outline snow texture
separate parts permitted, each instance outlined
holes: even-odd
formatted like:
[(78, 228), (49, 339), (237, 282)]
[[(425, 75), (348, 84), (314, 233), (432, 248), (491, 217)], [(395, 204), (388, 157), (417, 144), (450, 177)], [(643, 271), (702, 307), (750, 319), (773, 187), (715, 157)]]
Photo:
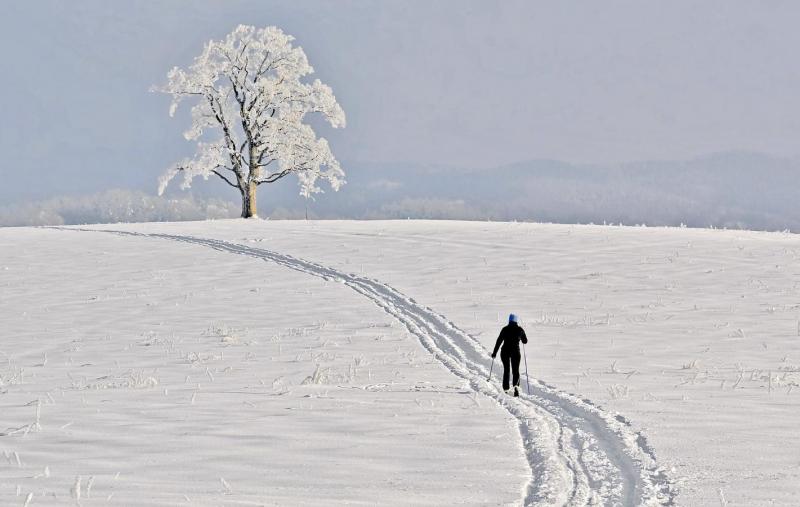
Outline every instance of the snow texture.
[[(16, 343), (3, 377), (12, 423), (0, 441), (15, 468), (47, 470), (49, 478), (0, 475), (0, 493), (38, 500), (50, 483), (63, 496), (83, 478), (81, 502), (88, 501), (87, 480), (110, 496), (147, 484), (153, 503), (177, 501), (176, 494), (201, 502), (300, 501), (335, 503), (381, 499), (386, 503), (511, 503), (577, 505), (608, 504), (765, 504), (794, 505), (797, 494), (796, 448), (792, 449), (798, 380), (792, 360), (800, 330), (794, 305), (798, 241), (793, 235), (691, 230), (439, 222), (230, 222), (107, 226), (125, 234), (72, 230), (0, 230), (8, 270), (3, 271), (2, 303), (15, 311), (7, 326)], [(103, 485), (114, 466), (85, 459), (70, 467), (42, 462), (54, 417), (92, 417), (88, 408), (52, 406), (40, 390), (33, 405), (20, 402), (41, 388), (53, 393), (62, 376), (84, 397), (104, 391), (107, 405), (83, 401), (99, 413), (134, 408), (113, 393), (140, 393), (142, 414), (158, 413), (163, 435), (141, 444), (161, 474), (132, 466), (131, 484)], [(137, 282), (136, 299), (121, 298), (125, 326), (150, 326), (159, 332), (140, 335), (138, 357), (127, 351), (113, 374), (90, 375), (128, 333), (121, 328), (117, 339), (68, 341), (67, 355), (92, 357), (98, 365), (65, 361), (64, 351), (29, 350), (30, 344), (95, 332), (102, 315), (86, 308), (47, 324), (60, 305), (47, 302), (54, 266), (63, 263), (64, 248), (85, 251), (83, 278), (71, 277), (72, 285), (97, 281), (100, 294), (83, 305), (113, 304), (112, 293)], [(488, 381), (489, 350), (507, 312), (519, 313), (532, 340), (527, 348), (532, 393), (513, 400)], [(227, 462), (226, 472), (202, 465), (183, 476), (154, 445), (182, 441), (187, 423), (220, 453), (200, 464)], [(328, 463), (298, 464), (291, 445), (306, 403), (324, 406), (324, 418), (301, 428), (311, 442), (335, 440)], [(289, 343), (306, 331), (289, 331), (267, 348), (244, 323), (308, 320), (309, 316), (325, 318), (309, 331), (318, 347)], [(170, 353), (193, 344), (179, 328), (196, 327), (198, 315), (234, 315), (237, 326), (213, 325), (195, 332), (197, 349), (176, 354), (192, 372), (186, 385), (203, 379), (203, 388), (186, 389)], [(248, 381), (253, 367), (277, 367), (289, 346), (307, 350), (287, 370), (309, 362), (304, 371), (275, 376), (262, 393)], [(397, 467), (391, 473), (397, 482), (381, 483), (371, 448), (346, 451), (369, 427), (380, 432), (390, 423), (401, 425), (371, 441)], [(253, 438), (253, 417), (271, 418), (272, 398), (286, 400), (296, 421), (278, 425), (278, 439)], [(93, 438), (107, 439), (101, 449), (120, 438), (115, 420), (103, 427), (89, 425), (72, 448), (80, 455)], [(442, 391), (435, 423), (415, 411), (425, 408), (424, 385)], [(201, 434), (222, 413), (233, 422), (225, 440), (232, 448), (219, 449), (220, 434)], [(383, 322), (379, 336), (357, 346), (359, 325), (368, 319)], [(316, 466), (314, 480), (301, 487), (291, 479), (298, 466)], [(250, 473), (254, 462), (271, 467), (267, 483)], [(60, 245), (59, 253), (30, 252), (44, 240)], [(453, 413), (452, 399), (467, 396), (470, 402)], [(195, 447), (174, 449), (195, 458), (204, 451)], [(202, 405), (204, 418), (179, 412)], [(168, 295), (165, 285), (187, 292), (183, 298)], [(232, 405), (238, 401), (249, 417), (236, 417)], [(239, 362), (229, 356), (236, 350), (248, 349)], [(184, 401), (178, 410), (171, 401), (176, 392)], [(414, 394), (394, 396), (412, 383)], [(345, 369), (337, 353), (353, 358)], [(414, 370), (399, 369), (402, 356)], [(139, 297), (147, 308), (133, 313)], [(160, 353), (145, 362), (143, 351)], [(378, 398), (353, 400), (354, 393)], [(401, 428), (414, 428), (412, 440)], [(376, 375), (393, 380), (373, 383)], [(349, 423), (340, 427), (343, 410)]]

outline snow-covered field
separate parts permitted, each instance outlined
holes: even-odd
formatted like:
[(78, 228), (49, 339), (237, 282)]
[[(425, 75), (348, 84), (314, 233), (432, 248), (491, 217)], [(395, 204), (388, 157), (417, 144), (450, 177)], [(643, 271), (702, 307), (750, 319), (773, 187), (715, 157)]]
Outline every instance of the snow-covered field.
[[(0, 504), (162, 505), (365, 504), (561, 504), (800, 505), (800, 277), (800, 238), (782, 233), (465, 222), (285, 222), (235, 221), (99, 226), (68, 229), (0, 229)], [(514, 401), (498, 391), (497, 364), (492, 384), (485, 381), (493, 341), (511, 310), (519, 314), (531, 340), (526, 349), (532, 394)], [(84, 229), (126, 231), (115, 234)]]

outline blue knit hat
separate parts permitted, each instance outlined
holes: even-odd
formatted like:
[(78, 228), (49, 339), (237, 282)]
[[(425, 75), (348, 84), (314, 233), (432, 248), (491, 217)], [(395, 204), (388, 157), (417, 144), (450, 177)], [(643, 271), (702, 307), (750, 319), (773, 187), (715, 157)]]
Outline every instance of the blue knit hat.
[(518, 323), (518, 319), (517, 315), (512, 313), (513, 314), (510, 314), (508, 319), (510, 324), (512, 322)]

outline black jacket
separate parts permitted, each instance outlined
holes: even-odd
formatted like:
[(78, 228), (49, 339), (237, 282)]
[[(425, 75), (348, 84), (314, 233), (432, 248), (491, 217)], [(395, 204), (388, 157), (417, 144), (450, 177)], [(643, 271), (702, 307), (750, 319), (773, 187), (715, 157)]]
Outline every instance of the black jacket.
[(495, 345), (492, 355), (495, 356), (502, 343), (502, 349), (504, 353), (519, 352), (519, 344), (520, 340), (525, 345), (528, 341), (524, 329), (515, 322), (511, 322), (501, 330)]

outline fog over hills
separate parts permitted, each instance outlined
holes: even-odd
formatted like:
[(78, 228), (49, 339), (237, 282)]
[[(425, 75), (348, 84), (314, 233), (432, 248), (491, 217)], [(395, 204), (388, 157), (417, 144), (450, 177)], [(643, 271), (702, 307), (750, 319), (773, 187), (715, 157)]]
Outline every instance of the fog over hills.
[[(639, 162), (611, 168), (578, 165), (548, 160), (534, 160), (487, 170), (408, 164), (347, 163), (347, 184), (338, 192), (328, 191), (310, 202), (297, 195), (297, 185), (290, 179), (259, 188), (259, 215), (266, 218), (308, 218), (331, 219), (400, 219), (411, 218), (489, 220), (517, 220), (565, 223), (620, 223), (632, 225), (710, 227), (800, 231), (799, 161), (752, 153), (728, 152), (682, 162)], [(0, 207), (0, 225), (31, 225), (180, 220), (238, 217), (238, 193), (214, 181), (198, 182), (189, 193), (175, 190), (162, 199), (139, 191), (113, 190), (89, 196), (68, 196), (31, 203)]]
[[(338, 193), (327, 193), (309, 204), (309, 215), (322, 218), (428, 218), (494, 220), (531, 220), (564, 223), (612, 223), (765, 229), (772, 230), (800, 230), (800, 205), (797, 198), (799, 162), (747, 153), (724, 153), (684, 162), (640, 162), (612, 168), (583, 166), (544, 160), (523, 162), (490, 170), (471, 171), (455, 168), (391, 165), (353, 165), (348, 172), (348, 184)], [(301, 216), (304, 204), (290, 184), (261, 193), (262, 210), (283, 216)]]
[[(535, 220), (567, 223), (608, 222), (633, 224), (706, 226), (775, 229), (796, 228), (800, 226), (800, 209), (796, 197), (798, 162), (753, 154), (725, 153), (685, 162), (641, 162), (613, 168), (581, 166), (546, 160), (524, 162), (491, 170), (473, 171), (428, 167), (353, 167), (348, 174), (349, 186), (338, 194), (329, 194), (309, 206), (320, 217), (336, 216), (366, 218), (442, 218), (512, 220)], [(285, 195), (276, 195), (275, 206), (291, 208), (291, 201)]]

